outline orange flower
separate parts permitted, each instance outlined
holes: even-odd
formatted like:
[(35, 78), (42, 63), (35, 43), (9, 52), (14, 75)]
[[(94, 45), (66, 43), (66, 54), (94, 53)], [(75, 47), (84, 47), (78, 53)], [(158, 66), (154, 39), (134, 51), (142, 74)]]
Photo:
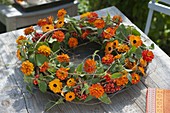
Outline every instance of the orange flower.
[(52, 80), (50, 83), (49, 81), (49, 85), (48, 85), (51, 91), (53, 91), (55, 93), (61, 93), (62, 86), (62, 82), (58, 79), (56, 79)]
[(141, 73), (145, 76), (146, 74), (145, 73), (145, 69), (144, 68), (139, 66), (138, 68)]
[(118, 46), (117, 49), (118, 52), (125, 52), (129, 51), (129, 49), (128, 45), (124, 44), (122, 44)]
[(142, 45), (142, 41), (140, 37), (141, 36), (137, 36), (131, 35), (130, 37), (129, 35), (130, 44), (133, 46), (138, 47)]
[(82, 39), (86, 39), (86, 38), (90, 33), (90, 31), (88, 30), (86, 30), (82, 33), (81, 37)]
[(66, 86), (75, 86), (76, 82), (74, 78), (69, 78), (71, 79), (68, 79), (66, 84), (68, 85)]
[(75, 93), (73, 92), (69, 92), (67, 93), (66, 93), (65, 97), (66, 101), (69, 101), (70, 102), (75, 99)]
[(81, 15), (80, 14), (80, 19), (85, 18), (89, 17), (87, 16), (90, 15), (90, 12), (87, 12), (85, 13)]
[(21, 35), (21, 36), (18, 37), (16, 41), (17, 44), (20, 45), (21, 45), (23, 40), (27, 40), (27, 38)]
[(127, 84), (128, 82), (127, 74), (123, 74), (121, 77), (116, 79), (116, 85), (119, 86), (123, 86)]
[(60, 67), (62, 68), (59, 68), (56, 72), (56, 76), (61, 80), (65, 80), (67, 78), (68, 74), (68, 69), (66, 68)]
[(106, 46), (105, 47), (105, 54), (111, 54), (113, 51), (113, 42), (107, 42)]
[(47, 24), (49, 23), (47, 22), (46, 18), (43, 19), (39, 19), (37, 23), (37, 25), (42, 26), (46, 25)]
[(57, 23), (56, 24), (56, 28), (61, 28), (64, 24), (64, 18), (62, 19), (58, 19)]
[(65, 14), (66, 16), (67, 11), (64, 9), (60, 9), (57, 14), (58, 18), (64, 18)]
[(146, 67), (147, 65), (147, 61), (142, 58), (140, 60), (140, 66), (142, 67)]
[(140, 80), (140, 76), (138, 74), (134, 73), (131, 74), (132, 78), (132, 84), (137, 84)]
[(31, 26), (29, 27), (24, 30), (24, 34), (27, 35), (28, 35), (35, 31), (33, 27), (34, 26)]
[(56, 59), (61, 63), (64, 62), (68, 63), (69, 61), (70, 63), (70, 57), (66, 54), (62, 53), (62, 55), (57, 55)]
[(121, 16), (120, 15), (116, 15), (114, 16), (113, 16), (112, 20), (118, 24), (118, 26), (121, 22), (122, 24), (122, 20), (123, 21)]
[(89, 23), (93, 23), (98, 17), (98, 14), (94, 12), (90, 12), (90, 14), (88, 16), (87, 14), (88, 20)]
[(34, 70), (34, 65), (30, 62), (27, 60), (23, 62), (21, 66), (21, 70), (24, 74), (28, 76), (29, 75), (31, 75)]
[(18, 48), (17, 53), (16, 55), (19, 60), (21, 60), (21, 53), (19, 49)]
[(96, 97), (97, 98), (101, 98), (99, 97), (103, 96), (104, 92), (104, 88), (99, 84), (91, 84), (93, 85), (89, 87), (90, 95)]
[(38, 48), (38, 53), (41, 54), (42, 54), (48, 57), (51, 53), (51, 49), (47, 46), (45, 45), (43, 45)]
[(48, 24), (53, 24), (54, 18), (53, 16), (49, 16), (48, 18), (47, 16), (48, 22)]
[(51, 24), (47, 24), (43, 26), (42, 25), (42, 30), (43, 32), (47, 32), (53, 30), (54, 28), (55, 27)]
[(121, 54), (117, 54), (119, 55), (114, 56), (114, 59), (120, 59), (122, 55)]
[(143, 50), (142, 53), (142, 55), (143, 59), (147, 61), (147, 62), (151, 62), (154, 57), (154, 55), (152, 51), (147, 50)]
[(92, 59), (87, 59), (84, 64), (84, 69), (86, 72), (91, 74), (91, 73), (95, 72), (96, 68), (96, 61), (95, 61)]
[(105, 23), (104, 20), (100, 19), (96, 19), (94, 22), (94, 26), (98, 28), (99, 29), (101, 29), (105, 27)]
[(56, 38), (58, 42), (62, 42), (64, 40), (65, 36), (65, 34), (61, 31), (55, 31), (52, 36), (53, 39)]
[(105, 55), (102, 59), (102, 63), (105, 64), (109, 65), (110, 64), (114, 61), (114, 59), (113, 55), (109, 54)]
[(40, 68), (40, 72), (44, 72), (49, 68), (48, 63), (49, 62), (44, 62), (42, 66)]
[(102, 32), (104, 33), (102, 33), (104, 38), (110, 39), (111, 38), (115, 35), (116, 29), (110, 27), (108, 28), (107, 29)]
[(136, 62), (130, 62), (130, 61), (127, 57), (125, 60), (125, 67), (127, 67), (129, 69), (136, 70), (137, 67)]
[(78, 43), (78, 42), (77, 38), (76, 38), (70, 37), (72, 38), (69, 38), (68, 44), (70, 48), (74, 48), (77, 47)]
[(117, 48), (119, 44), (118, 40), (114, 40), (113, 43), (113, 48)]

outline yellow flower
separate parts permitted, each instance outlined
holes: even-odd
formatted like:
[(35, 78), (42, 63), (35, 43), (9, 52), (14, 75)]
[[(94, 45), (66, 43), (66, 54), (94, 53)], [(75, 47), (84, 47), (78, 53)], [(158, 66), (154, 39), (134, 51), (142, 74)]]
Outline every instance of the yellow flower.
[(128, 45), (124, 44), (122, 44), (118, 46), (117, 49), (118, 52), (125, 52), (129, 51), (129, 49)]
[(58, 18), (64, 18), (65, 14), (66, 16), (67, 11), (64, 9), (60, 9), (57, 14)]
[(132, 84), (137, 84), (140, 80), (140, 76), (138, 74), (134, 73), (131, 74), (132, 78)]
[(132, 35), (129, 37), (130, 43), (131, 45), (137, 47), (141, 46), (142, 45), (142, 41), (140, 37), (141, 36), (136, 36)]
[(57, 55), (56, 59), (61, 63), (64, 62), (68, 63), (69, 61), (70, 63), (70, 57), (66, 54), (62, 53), (62, 55)]
[(18, 48), (17, 53), (16, 55), (19, 60), (21, 60), (21, 53), (19, 49)]
[(113, 51), (113, 42), (108, 42), (105, 47), (105, 54), (111, 54)]
[(139, 66), (138, 68), (143, 75), (146, 76), (145, 71), (145, 69), (144, 68)]
[(67, 86), (75, 86), (76, 82), (74, 78), (71, 78), (67, 80)]
[(65, 94), (65, 97), (66, 101), (70, 101), (70, 102), (75, 99), (75, 93), (73, 92), (69, 92)]
[(43, 45), (38, 48), (38, 53), (41, 54), (42, 54), (48, 57), (51, 53), (51, 49), (47, 46), (45, 45)]
[(42, 30), (43, 32), (47, 32), (53, 30), (54, 28), (55, 27), (51, 24), (47, 24), (43, 26), (42, 25)]
[(34, 65), (30, 62), (27, 60), (23, 62), (21, 66), (21, 70), (23, 73), (24, 74), (28, 76), (29, 75), (31, 75), (34, 70)]
[(61, 93), (62, 85), (62, 81), (61, 83), (59, 79), (54, 79), (53, 81), (49, 82), (49, 86), (50, 90), (54, 92), (55, 93)]
[(64, 24), (64, 18), (61, 18), (60, 20), (59, 18), (56, 24), (56, 28), (61, 28)]
[(119, 55), (114, 56), (115, 61), (116, 59), (120, 59), (122, 55), (121, 54), (117, 54)]

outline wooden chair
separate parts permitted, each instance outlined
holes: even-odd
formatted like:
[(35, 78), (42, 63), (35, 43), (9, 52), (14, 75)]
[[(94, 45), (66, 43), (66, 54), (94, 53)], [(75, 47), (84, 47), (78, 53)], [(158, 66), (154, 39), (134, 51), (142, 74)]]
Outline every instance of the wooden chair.
[(170, 0), (159, 0), (157, 3), (156, 0), (153, 0), (149, 2), (148, 5), (149, 11), (146, 24), (145, 31), (144, 31), (146, 35), (150, 32), (149, 31), (151, 23), (153, 13), (154, 9), (155, 11), (163, 13), (170, 16), (170, 6), (167, 5), (170, 5)]

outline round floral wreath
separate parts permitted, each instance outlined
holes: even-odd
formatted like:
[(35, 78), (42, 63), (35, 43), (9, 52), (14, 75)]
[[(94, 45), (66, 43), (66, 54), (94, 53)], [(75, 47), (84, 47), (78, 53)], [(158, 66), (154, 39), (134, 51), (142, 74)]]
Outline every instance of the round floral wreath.
[[(93, 12), (88, 12), (81, 15), (79, 19), (72, 18), (66, 15), (66, 10), (62, 9), (58, 11), (56, 20), (51, 16), (43, 19), (39, 19), (37, 25), (42, 31), (35, 30), (32, 26), (25, 29), (24, 32), (25, 36), (19, 36), (16, 41), (18, 45), (17, 55), (18, 59), (22, 61), (21, 70), (24, 75), (24, 81), (28, 83), (28, 88), (30, 91), (33, 86), (36, 86), (43, 92), (51, 91), (55, 94), (60, 96), (58, 103), (62, 103), (64, 100), (68, 101), (83, 102), (87, 102), (95, 98), (96, 98), (103, 102), (108, 104), (111, 103), (110, 99), (107, 94), (114, 94), (119, 91), (134, 84), (136, 84), (140, 81), (141, 77), (146, 76), (145, 72), (147, 65), (151, 62), (154, 57), (153, 53), (149, 50), (154, 48), (153, 44), (148, 47), (145, 45), (141, 39), (140, 34), (134, 27), (130, 26), (125, 26), (122, 22), (121, 16), (117, 15), (112, 17), (108, 14), (107, 16), (99, 18), (97, 13)], [(68, 54), (71, 49), (73, 50), (89, 42), (92, 42), (100, 45), (100, 50), (96, 50), (92, 55), (86, 57), (80, 64), (76, 65), (70, 60), (70, 56)], [(98, 53), (102, 53), (99, 55)]]

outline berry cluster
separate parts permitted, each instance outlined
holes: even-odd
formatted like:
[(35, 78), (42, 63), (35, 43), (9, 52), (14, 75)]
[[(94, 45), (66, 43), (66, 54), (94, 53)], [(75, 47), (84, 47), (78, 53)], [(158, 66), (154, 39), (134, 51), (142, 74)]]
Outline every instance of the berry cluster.
[(81, 90), (80, 86), (76, 86), (78, 87), (74, 88), (74, 92), (77, 97), (83, 100), (85, 100), (86, 99), (88, 95), (83, 93), (84, 94), (81, 94)]

